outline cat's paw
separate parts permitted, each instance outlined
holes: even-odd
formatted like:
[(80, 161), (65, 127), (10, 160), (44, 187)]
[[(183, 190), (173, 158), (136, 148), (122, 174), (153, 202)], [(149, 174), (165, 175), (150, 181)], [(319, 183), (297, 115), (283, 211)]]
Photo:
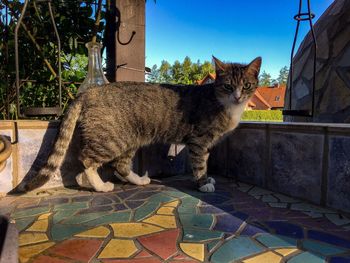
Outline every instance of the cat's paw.
[(215, 179), (211, 177), (207, 177), (207, 183), (213, 184), (213, 186), (216, 182)]
[(148, 176), (144, 176), (140, 177), (141, 181), (141, 185), (146, 185), (150, 184), (151, 180)]
[(81, 187), (86, 188), (92, 188), (91, 184), (89, 182), (85, 173), (83, 172), (79, 173), (76, 177), (75, 176), (77, 184)]
[(214, 184), (210, 183), (208, 183), (204, 185), (200, 187), (199, 186), (199, 190), (202, 192), (213, 192), (215, 191), (215, 187)]
[(114, 184), (110, 182), (105, 182), (102, 186), (101, 184), (98, 188), (94, 189), (99, 192), (110, 192), (114, 190)]

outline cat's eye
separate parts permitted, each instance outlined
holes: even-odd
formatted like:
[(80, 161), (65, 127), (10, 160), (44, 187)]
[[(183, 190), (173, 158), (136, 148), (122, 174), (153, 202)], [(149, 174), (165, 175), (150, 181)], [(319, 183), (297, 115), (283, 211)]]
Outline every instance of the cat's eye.
[(252, 84), (250, 83), (246, 83), (243, 87), (244, 90), (249, 90), (251, 88)]
[(224, 84), (224, 89), (226, 89), (228, 91), (232, 92), (233, 91), (233, 87), (229, 84)]

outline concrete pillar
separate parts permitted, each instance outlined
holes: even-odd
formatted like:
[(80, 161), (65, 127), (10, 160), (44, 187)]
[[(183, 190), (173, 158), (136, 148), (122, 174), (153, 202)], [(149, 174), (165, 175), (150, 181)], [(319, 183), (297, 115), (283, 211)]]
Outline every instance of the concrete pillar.
[(145, 76), (144, 72), (145, 66), (145, 1), (135, 0), (115, 0), (116, 14), (115, 51), (115, 65), (116, 69), (115, 78), (116, 81), (134, 81), (145, 82)]

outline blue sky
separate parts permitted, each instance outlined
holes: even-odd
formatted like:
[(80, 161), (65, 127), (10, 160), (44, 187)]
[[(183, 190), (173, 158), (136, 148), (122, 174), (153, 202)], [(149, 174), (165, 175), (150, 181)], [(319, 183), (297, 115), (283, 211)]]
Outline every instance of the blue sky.
[[(289, 66), (291, 49), (296, 25), (293, 16), (297, 13), (299, 0), (251, 0), (247, 1), (237, 0), (220, 0), (215, 1), (201, 0), (157, 0), (156, 2), (149, 0), (146, 4), (146, 65), (151, 67), (155, 64), (159, 65), (163, 59), (172, 63), (176, 60), (182, 61), (187, 54), (194, 61), (210, 60), (213, 55), (225, 61), (248, 63), (257, 56), (263, 56), (263, 64), (262, 69), (271, 74), (273, 78), (277, 77), (280, 69), (285, 65)], [(311, 7), (316, 16), (314, 23), (334, 0), (311, 0)], [(308, 22), (303, 22), (300, 29), (299, 39), (300, 41), (309, 29)], [(303, 0), (303, 4), (306, 10), (306, 0)]]

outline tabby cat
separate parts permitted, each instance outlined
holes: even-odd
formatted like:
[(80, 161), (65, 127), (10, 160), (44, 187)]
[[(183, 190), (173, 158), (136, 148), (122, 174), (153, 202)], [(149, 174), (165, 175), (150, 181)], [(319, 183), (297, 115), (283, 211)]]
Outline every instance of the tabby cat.
[(27, 182), (22, 181), (16, 191), (29, 191), (44, 184), (49, 178), (61, 165), (70, 142), (77, 122), (81, 131), (81, 150), (79, 158), (85, 168), (84, 172), (77, 176), (78, 183), (83, 185), (85, 180), (94, 190), (104, 192), (113, 191), (114, 185), (110, 182), (103, 182), (97, 173), (97, 169), (102, 165), (107, 163), (113, 166), (123, 180), (139, 185), (150, 184), (150, 179), (146, 176), (141, 177), (131, 171), (131, 164), (134, 154), (140, 147), (155, 143), (186, 144), (188, 148), (194, 176), (200, 191), (207, 192), (215, 192), (215, 180), (206, 176), (209, 150), (222, 136), (235, 129), (238, 124), (247, 102), (252, 96), (257, 88), (258, 78), (262, 60), (259, 56), (249, 64), (225, 63), (214, 57), (216, 72), (216, 79), (214, 83), (208, 84), (202, 86), (159, 84), (128, 82), (117, 82), (100, 87), (92, 88), (81, 94), (74, 100), (61, 124), (58, 138), (50, 155), (47, 163), (34, 178)]

